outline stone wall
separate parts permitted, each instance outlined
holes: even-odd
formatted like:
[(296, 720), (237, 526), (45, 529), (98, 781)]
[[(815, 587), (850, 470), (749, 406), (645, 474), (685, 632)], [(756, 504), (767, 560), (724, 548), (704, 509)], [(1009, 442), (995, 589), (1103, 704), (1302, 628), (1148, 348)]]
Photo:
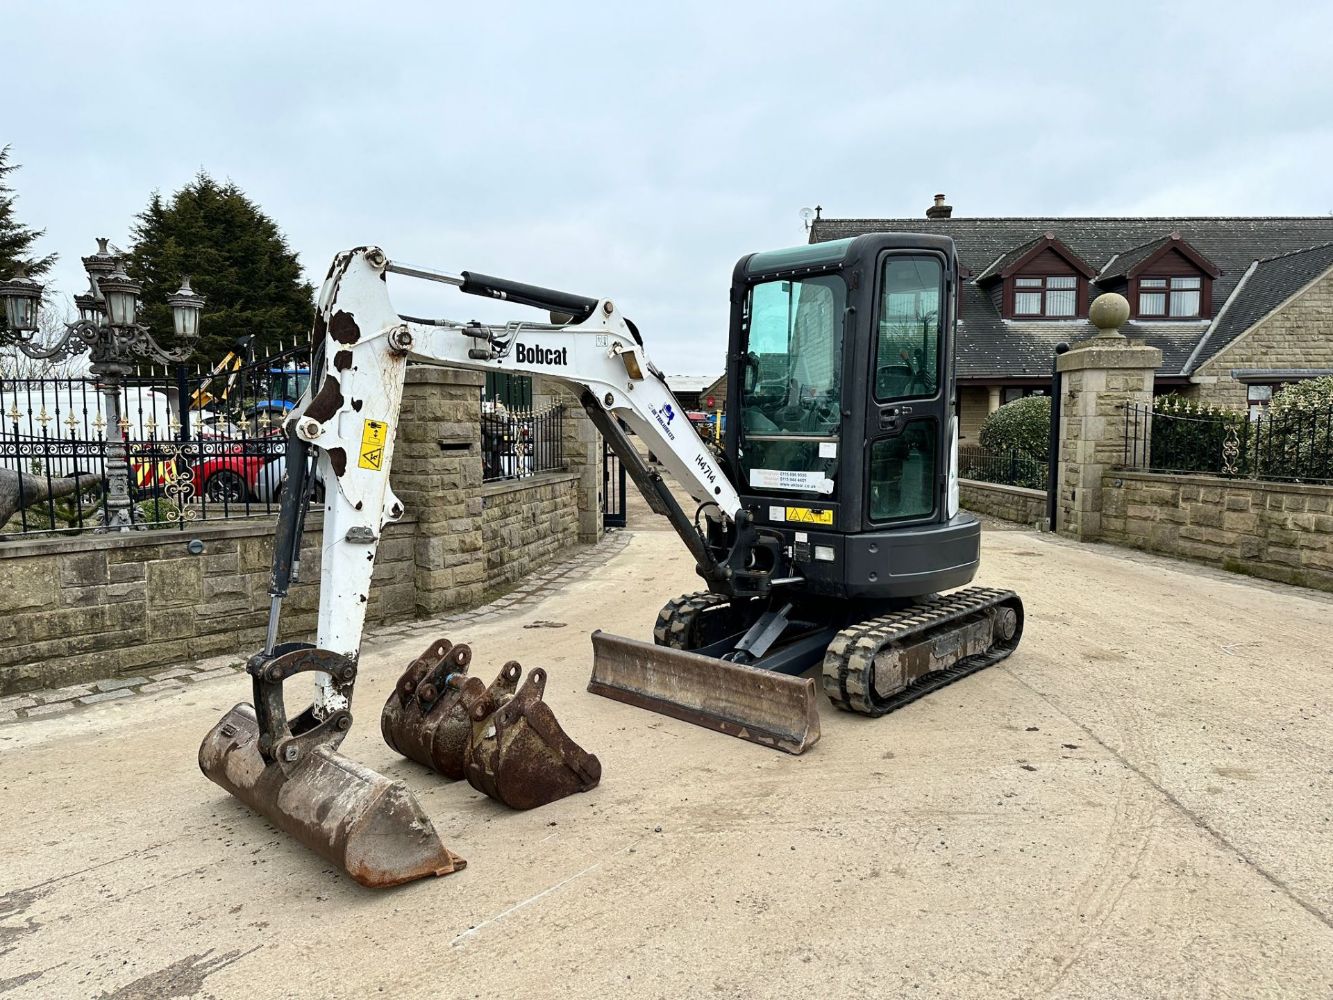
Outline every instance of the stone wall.
[[(39, 536), (0, 543), (0, 695), (83, 682), (230, 652), (245, 657), (261, 647), (266, 626), (274, 519), (266, 518), (115, 535)], [(482, 603), (490, 591), (508, 586), (582, 540), (600, 538), (600, 438), (577, 402), (565, 414), (565, 444), (569, 470), (514, 481), (483, 485), (480, 440), (480, 375), (456, 369), (409, 368), (395, 446), (392, 486), (408, 512), (404, 520), (386, 529), (379, 551), (368, 611), (368, 624), (434, 615)], [(295, 587), (284, 606), (283, 639), (312, 639), (318, 601), (319, 521), (312, 516), (303, 548), (302, 577), (311, 583)], [(204, 541), (205, 551), (195, 557), (186, 549), (191, 538)]]
[(959, 432), (961, 442), (969, 444), (978, 444), (980, 427), (990, 412), (990, 392), (987, 387), (967, 386), (960, 386), (958, 390), (959, 402)]
[(514, 583), (576, 543), (579, 537), (578, 498), (579, 473), (539, 475), (525, 481), (487, 483), (481, 490), (483, 550), (485, 555), (485, 583), (492, 590)]
[(1229, 408), (1244, 409), (1247, 405), (1247, 387), (1229, 376), (1232, 369), (1333, 369), (1333, 272), (1329, 272), (1267, 316), (1238, 339), (1198, 369), (1194, 378), (1198, 385), (1195, 393), (1201, 401)]
[(1119, 471), (1106, 474), (1103, 487), (1102, 540), (1155, 552), (1211, 563), (1232, 571), (1298, 585), (1333, 591), (1333, 487)]
[[(198, 526), (185, 531), (167, 529), (127, 534), (34, 539), (0, 545), (0, 695), (45, 687), (53, 687), (227, 653), (249, 656), (263, 645), (268, 615), (273, 523), (271, 519)], [(404, 620), (415, 613), (411, 571), (415, 519), (410, 517), (388, 528), (379, 547), (367, 623)], [(318, 604), (319, 520), (313, 517), (303, 544), (301, 574), (306, 583), (294, 586), (283, 610), (282, 637), (286, 640), (312, 640)], [(191, 539), (203, 542), (204, 552), (194, 556), (187, 547)]]
[(977, 513), (1033, 527), (1046, 519), (1047, 495), (1045, 491), (964, 479), (959, 479), (960, 501), (963, 508)]

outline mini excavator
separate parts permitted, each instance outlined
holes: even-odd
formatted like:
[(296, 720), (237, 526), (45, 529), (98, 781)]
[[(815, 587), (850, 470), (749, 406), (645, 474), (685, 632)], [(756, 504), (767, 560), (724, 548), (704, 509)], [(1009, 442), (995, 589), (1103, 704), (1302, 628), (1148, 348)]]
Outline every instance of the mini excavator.
[[(736, 265), (731, 283), (726, 432), (720, 454), (701, 440), (645, 350), (643, 337), (615, 303), (467, 271), (457, 275), (393, 262), (376, 246), (337, 254), (317, 299), (311, 389), (286, 421), (288, 476), (277, 526), (267, 641), (248, 665), (254, 699), (227, 712), (200, 747), (200, 766), (207, 776), (369, 887), (460, 870), (408, 788), (336, 752), (347, 731), (371, 575), (382, 530), (405, 512), (388, 484), (406, 369), (412, 363), (541, 376), (571, 388), (654, 511), (667, 518), (691, 554), (704, 587), (662, 607), (650, 643), (595, 631), (591, 692), (791, 753), (802, 753), (820, 738), (816, 680), (836, 709), (880, 716), (1010, 655), (1023, 635), (1023, 606), (1014, 592), (970, 586), (980, 562), (980, 524), (959, 510), (954, 335), (960, 280), (953, 242), (939, 235), (883, 233), (746, 255)], [(468, 675), (471, 648), (441, 638), (408, 665), (381, 713), (382, 732), (391, 747), (448, 778), (461, 779), (516, 809), (538, 806), (598, 784), (602, 764), (567, 735), (541, 697), (546, 674), (507, 662), (491, 685)], [(489, 324), (400, 316), (389, 298), (390, 275), (426, 280), (545, 312), (541, 320)], [(325, 490), (317, 644), (277, 642), (280, 607), (299, 571), (300, 542), (318, 464)], [(298, 673), (315, 674), (314, 702), (293, 718), (284, 710), (283, 682)], [(661, 466), (645, 464), (626, 429), (643, 440)]]

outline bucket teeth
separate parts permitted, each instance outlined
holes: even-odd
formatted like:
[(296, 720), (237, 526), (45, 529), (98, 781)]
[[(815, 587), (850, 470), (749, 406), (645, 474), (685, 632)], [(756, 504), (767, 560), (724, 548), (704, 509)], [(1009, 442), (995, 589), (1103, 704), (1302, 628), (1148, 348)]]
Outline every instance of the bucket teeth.
[(383, 735), (391, 748), (453, 780), (466, 777), (474, 788), (516, 809), (529, 809), (595, 786), (601, 778), (600, 762), (569, 739), (542, 698), (547, 674), (539, 669), (531, 671), (520, 689), (521, 665), (514, 660), (506, 663), (490, 686), (466, 674), (472, 651), (466, 645), (453, 645), (441, 638), (409, 665), (385, 704), (381, 719)]

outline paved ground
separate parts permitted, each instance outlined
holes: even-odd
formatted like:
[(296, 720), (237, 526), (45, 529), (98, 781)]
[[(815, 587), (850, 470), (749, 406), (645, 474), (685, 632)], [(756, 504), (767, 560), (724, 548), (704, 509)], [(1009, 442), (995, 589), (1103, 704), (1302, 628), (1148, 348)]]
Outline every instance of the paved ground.
[(512, 657), (550, 669), (549, 698), (569, 732), (605, 764), (599, 789), (520, 815), (398, 758), (380, 742), (375, 716), (401, 666), (423, 646), (424, 634), (381, 634), (363, 658), (359, 721), (343, 750), (412, 785), (449, 846), (471, 862), (463, 874), (382, 893), (360, 890), (201, 777), (194, 761), (199, 739), (229, 705), (249, 696), (243, 677), (229, 673), (57, 715), (0, 725), (0, 993), (5, 999), (62, 997), (797, 997), (1329, 997), (1333, 991), (1333, 603), (1329, 597), (1019, 531), (988, 530), (982, 583), (1015, 587), (1029, 607), (1028, 637), (1012, 659), (880, 721), (824, 711), (822, 742), (797, 759), (587, 695), (591, 628), (648, 637), (657, 605), (694, 584), (689, 560), (671, 534), (646, 523), (599, 569), (589, 562), (550, 594), (446, 629), (476, 649), (475, 673)]

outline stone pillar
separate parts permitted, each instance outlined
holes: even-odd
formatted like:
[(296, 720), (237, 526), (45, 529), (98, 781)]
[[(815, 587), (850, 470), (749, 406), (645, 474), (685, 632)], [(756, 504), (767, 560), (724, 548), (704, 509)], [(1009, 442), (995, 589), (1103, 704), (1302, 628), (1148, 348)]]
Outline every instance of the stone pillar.
[(988, 388), (989, 399), (988, 397), (988, 413), (994, 413), (1001, 407), (1001, 387), (997, 386), (992, 386)]
[(480, 392), (485, 380), (482, 373), (433, 367), (408, 368), (401, 416), (396, 438), (391, 484), (396, 494), (417, 518), (413, 565), (417, 615), (425, 618), (451, 608), (479, 603), (485, 589), (481, 488)]
[(1058, 532), (1083, 540), (1095, 540), (1101, 533), (1102, 475), (1124, 460), (1124, 403), (1151, 404), (1155, 372), (1162, 362), (1162, 351), (1125, 338), (1118, 330), (1129, 317), (1129, 304), (1121, 294), (1109, 293), (1099, 296), (1090, 306), (1089, 319), (1099, 329), (1099, 334), (1057, 358), (1057, 369), (1062, 375), (1063, 410), (1059, 437)]
[(552, 380), (536, 377), (533, 381), (533, 406), (537, 408), (558, 404), (565, 405), (563, 444), (565, 464), (569, 471), (579, 473), (578, 496), (579, 542), (596, 543), (603, 535), (602, 493), (603, 487), (603, 448), (601, 436), (584, 410), (574, 390)]

